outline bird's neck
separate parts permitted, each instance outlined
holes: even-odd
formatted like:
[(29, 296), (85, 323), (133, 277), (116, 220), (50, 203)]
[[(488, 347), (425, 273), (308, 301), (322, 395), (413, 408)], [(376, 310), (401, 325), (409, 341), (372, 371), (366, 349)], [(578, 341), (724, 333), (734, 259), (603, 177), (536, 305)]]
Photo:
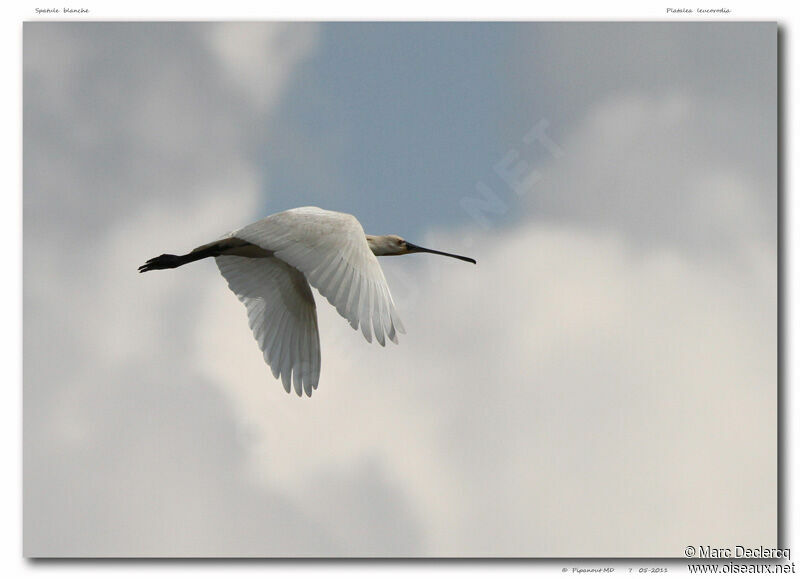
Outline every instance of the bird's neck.
[(366, 239), (369, 247), (373, 254), (377, 256), (394, 255), (396, 252), (394, 247), (390, 246), (388, 236), (372, 235), (366, 235)]

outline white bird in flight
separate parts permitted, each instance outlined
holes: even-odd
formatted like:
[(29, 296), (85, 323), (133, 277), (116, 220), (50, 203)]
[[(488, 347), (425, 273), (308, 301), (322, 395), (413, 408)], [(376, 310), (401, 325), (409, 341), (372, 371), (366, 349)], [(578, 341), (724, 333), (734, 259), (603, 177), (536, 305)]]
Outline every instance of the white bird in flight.
[(275, 214), (231, 233), (224, 238), (198, 247), (185, 255), (161, 254), (138, 268), (140, 272), (173, 268), (212, 256), (231, 289), (247, 309), (249, 325), (275, 378), (280, 378), (288, 394), (292, 383), (298, 396), (311, 395), (318, 385), (320, 370), (320, 347), (315, 303), (310, 287), (314, 286), (356, 330), (360, 327), (366, 340), (371, 343), (373, 334), (382, 347), (386, 336), (397, 344), (397, 332), (405, 333), (385, 278), (376, 257), (426, 252), (476, 263), (475, 259), (416, 246), (395, 235), (374, 236), (366, 235), (355, 216), (313, 207), (302, 207)]

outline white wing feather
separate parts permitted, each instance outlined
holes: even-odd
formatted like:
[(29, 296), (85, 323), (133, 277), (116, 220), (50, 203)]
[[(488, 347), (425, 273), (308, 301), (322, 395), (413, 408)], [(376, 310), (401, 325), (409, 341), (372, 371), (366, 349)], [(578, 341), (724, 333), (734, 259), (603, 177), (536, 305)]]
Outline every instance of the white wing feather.
[(215, 258), (220, 271), (231, 289), (246, 307), (250, 326), (266, 361), (276, 379), (280, 377), (287, 393), (291, 391), (292, 379), (295, 391), (301, 397), (303, 390), (308, 397), (318, 385), (320, 372), (320, 349), (315, 302), (310, 288), (303, 274), (280, 259), (273, 257), (256, 259), (223, 255)]
[(275, 214), (230, 234), (272, 252), (275, 256), (303, 273), (310, 284), (316, 288), (356, 330), (360, 328), (366, 340), (371, 343), (373, 334), (381, 345), (385, 344), (385, 336), (397, 344), (397, 332), (405, 332), (395, 307), (387, 282), (376, 258), (368, 246), (362, 226), (353, 215), (323, 210), (315, 207), (304, 207)]

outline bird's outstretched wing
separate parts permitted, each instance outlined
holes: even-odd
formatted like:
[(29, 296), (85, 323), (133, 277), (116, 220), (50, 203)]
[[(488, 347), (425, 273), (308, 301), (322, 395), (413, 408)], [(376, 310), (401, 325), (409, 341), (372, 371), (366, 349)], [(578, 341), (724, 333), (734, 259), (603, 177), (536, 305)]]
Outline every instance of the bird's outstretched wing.
[(249, 325), (275, 378), (281, 377), (286, 392), (290, 392), (293, 380), (295, 392), (301, 397), (303, 390), (308, 397), (317, 388), (320, 374), (320, 347), (315, 302), (310, 288), (303, 274), (280, 259), (274, 257), (255, 259), (225, 255), (214, 258), (230, 288), (247, 308)]
[(362, 226), (353, 215), (323, 210), (315, 207), (304, 207), (275, 214), (230, 234), (269, 251), (304, 274), (310, 284), (316, 288), (356, 330), (360, 328), (367, 341), (371, 342), (373, 333), (379, 343), (385, 346), (385, 335), (397, 344), (397, 332), (405, 332), (396, 310), (388, 285), (378, 262), (368, 246)]

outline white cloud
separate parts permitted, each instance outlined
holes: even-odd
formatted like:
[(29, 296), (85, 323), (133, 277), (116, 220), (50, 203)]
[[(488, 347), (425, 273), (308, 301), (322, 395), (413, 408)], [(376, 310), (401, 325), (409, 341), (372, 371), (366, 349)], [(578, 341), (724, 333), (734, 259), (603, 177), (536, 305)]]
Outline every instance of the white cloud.
[[(477, 268), (454, 262), (424, 264), (427, 256), (383, 263), (389, 272), (419, 286), (418, 298), (397, 297), (409, 332), (399, 347), (380, 348), (366, 343), (319, 300), (324, 367), (319, 391), (308, 401), (286, 396), (264, 365), (234, 296), (214, 295), (205, 306), (197, 361), (227, 388), (244, 420), (257, 430), (252, 461), (265, 483), (314, 508), (308, 496), (323, 491), (306, 485), (331, 470), (379, 456), (392, 480), (411, 496), (428, 542), (427, 553), (440, 555), (573, 556), (672, 556), (690, 533), (711, 542), (742, 541), (774, 542), (775, 467), (775, 279), (752, 267), (732, 271), (724, 264), (669, 251), (643, 252), (616, 236), (554, 226), (530, 226), (480, 239)], [(434, 246), (457, 248), (460, 237), (439, 235)]]
[(642, 244), (680, 246), (689, 251), (728, 251), (730, 246), (755, 241), (774, 248), (776, 243), (777, 201), (775, 175), (749, 168), (752, 159), (743, 157), (743, 151), (758, 146), (759, 137), (750, 132), (737, 132), (728, 124), (733, 112), (711, 99), (676, 93), (653, 96), (634, 92), (605, 98), (588, 109), (585, 120), (574, 125), (560, 144), (564, 155), (539, 167), (542, 178), (532, 187), (525, 200), (538, 218), (577, 221), (588, 227), (604, 227), (621, 232)]
[(311, 24), (301, 25), (279, 24), (267, 27), (257, 23), (233, 23), (220, 24), (206, 29), (209, 44), (229, 78), (256, 108), (264, 110), (274, 106), (279, 91), (274, 90), (274, 86), (283, 86), (298, 61), (313, 51), (315, 43), (315, 26)]
[[(250, 218), (261, 195), (259, 177), (248, 159), (256, 130), (287, 87), (292, 69), (308, 55), (308, 38), (287, 52), (263, 54), (260, 63), (282, 72), (258, 83), (263, 100), (256, 109), (229, 92), (214, 61), (205, 57), (204, 26), (97, 24), (26, 25), (25, 274), (25, 552), (32, 556), (279, 554), (332, 550), (336, 544), (283, 497), (253, 486), (241, 476), (242, 454), (240, 437), (217, 390), (188, 364), (195, 317), (207, 284), (202, 266), (184, 270), (180, 276), (140, 276), (135, 267), (161, 251), (185, 251)], [(276, 34), (268, 24), (260, 28), (268, 38)]]

